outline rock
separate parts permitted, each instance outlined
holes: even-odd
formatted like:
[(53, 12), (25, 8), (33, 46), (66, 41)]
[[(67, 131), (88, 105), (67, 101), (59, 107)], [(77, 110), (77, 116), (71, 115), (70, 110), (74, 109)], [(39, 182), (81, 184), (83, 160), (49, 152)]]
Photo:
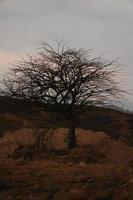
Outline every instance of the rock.
[(71, 162), (68, 162), (67, 164), (68, 166), (72, 166), (75, 165)]
[(56, 150), (54, 151), (64, 150), (68, 149), (67, 140), (66, 142), (67, 137), (68, 129), (64, 128), (59, 128), (55, 129), (50, 129), (46, 134), (44, 138), (44, 142), (47, 149), (50, 150)]
[(11, 132), (7, 132), (1, 140), (0, 143), (3, 144), (7, 144), (11, 145), (9, 144), (20, 145), (30, 145), (34, 144), (35, 140), (34, 134), (35, 136), (34, 130), (29, 128), (22, 128), (24, 129), (19, 129), (16, 131)]
[[(59, 128), (55, 129), (50, 129), (46, 134), (44, 138), (44, 140), (46, 147), (50, 150), (64, 150), (68, 149), (67, 139), (68, 133), (68, 128)], [(109, 137), (103, 132), (95, 132), (90, 130), (78, 129), (80, 128), (76, 129), (76, 133), (77, 141), (78, 146), (81, 147), (86, 146), (92, 144), (96, 144), (102, 141), (106, 141)]]
[(86, 163), (84, 162), (79, 162), (79, 167), (86, 167)]
[(77, 128), (79, 129), (76, 129), (76, 132), (77, 142), (79, 146), (84, 146), (94, 144), (100, 143), (109, 139), (109, 136), (103, 132), (96, 132), (89, 130), (81, 129)]

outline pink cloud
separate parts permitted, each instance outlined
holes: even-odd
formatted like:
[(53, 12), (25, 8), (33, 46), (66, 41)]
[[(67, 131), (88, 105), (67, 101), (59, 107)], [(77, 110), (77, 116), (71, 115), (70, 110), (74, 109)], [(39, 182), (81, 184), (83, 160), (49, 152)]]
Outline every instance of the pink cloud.
[(17, 59), (17, 55), (16, 54), (1, 50), (0, 51), (0, 65), (7, 65), (12, 62), (14, 62), (12, 61)]

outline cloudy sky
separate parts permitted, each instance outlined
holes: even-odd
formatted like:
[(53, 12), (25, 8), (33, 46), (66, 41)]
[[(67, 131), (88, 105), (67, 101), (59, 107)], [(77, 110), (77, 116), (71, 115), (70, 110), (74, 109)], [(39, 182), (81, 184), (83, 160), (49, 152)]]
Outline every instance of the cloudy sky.
[(111, 59), (118, 58), (125, 71), (124, 83), (127, 89), (131, 94), (128, 98), (133, 109), (133, 65), (132, 67), (133, 59), (133, 0), (0, 0), (0, 75), (10, 66), (10, 63), (17, 59), (26, 52), (31, 52), (38, 47), (39, 42), (44, 41), (50, 42), (55, 39), (63, 39), (69, 42), (71, 46), (85, 48), (93, 49), (93, 54), (98, 56), (104, 54), (104, 58)]

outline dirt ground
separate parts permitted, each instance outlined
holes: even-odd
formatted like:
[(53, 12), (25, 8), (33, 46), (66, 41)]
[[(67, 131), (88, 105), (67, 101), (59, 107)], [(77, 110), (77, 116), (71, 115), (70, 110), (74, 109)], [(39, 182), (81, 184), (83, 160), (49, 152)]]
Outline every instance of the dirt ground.
[(49, 144), (49, 152), (44, 149), (33, 153), (31, 157), (24, 158), (22, 153), (17, 150), (19, 145), (30, 146), (34, 141), (33, 133), (31, 129), (22, 129), (15, 132), (10, 132), (0, 139), (0, 200), (133, 200), (133, 148), (122, 142), (114, 140), (103, 132), (99, 133), (97, 132), (87, 131), (83, 129), (76, 130), (78, 145), (79, 146), (72, 150), (67, 149), (65, 144), (61, 148), (57, 148), (62, 142), (62, 133), (66, 134), (66, 129), (56, 129)]

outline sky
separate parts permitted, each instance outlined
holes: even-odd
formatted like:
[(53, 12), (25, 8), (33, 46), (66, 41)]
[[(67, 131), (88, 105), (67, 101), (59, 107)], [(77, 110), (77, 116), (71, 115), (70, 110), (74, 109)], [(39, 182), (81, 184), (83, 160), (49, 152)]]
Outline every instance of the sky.
[(0, 75), (3, 75), (15, 60), (19, 60), (21, 56), (26, 53), (30, 53), (38, 48), (38, 46), (42, 41), (50, 43), (55, 39), (59, 40), (61, 39), (67, 41), (72, 47), (90, 49), (92, 50), (92, 55), (96, 56), (103, 55), (107, 59), (118, 59), (124, 71), (123, 85), (129, 93), (127, 107), (128, 108), (133, 110), (133, 54), (133, 0), (0, 0)]

